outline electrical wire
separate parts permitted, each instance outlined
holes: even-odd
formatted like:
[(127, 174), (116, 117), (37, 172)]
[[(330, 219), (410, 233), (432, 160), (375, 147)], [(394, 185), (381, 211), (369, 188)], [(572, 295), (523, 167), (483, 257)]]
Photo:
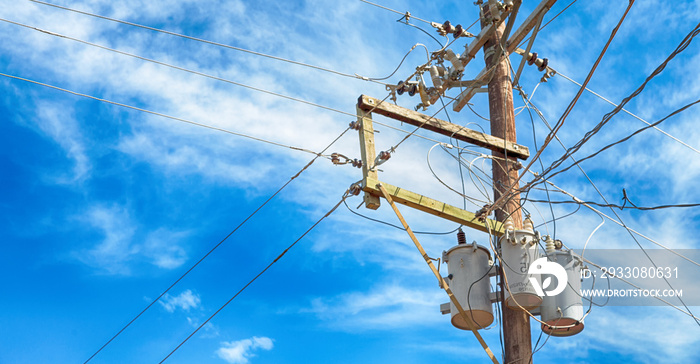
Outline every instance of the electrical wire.
[(615, 204), (606, 204), (590, 201), (583, 201), (578, 199), (570, 201), (559, 201), (543, 200), (525, 199), (529, 202), (541, 203), (558, 204), (576, 204), (580, 205), (587, 204), (595, 206), (602, 207), (617, 208), (621, 210), (627, 209), (636, 210), (646, 211), (662, 209), (677, 208), (689, 208), (700, 207), (700, 203), (690, 204), (681, 204), (663, 205), (647, 207), (619, 205)]
[(202, 328), (247, 288), (253, 283), (286, 254), (293, 247), (319, 224), (334, 212), (349, 195), (349, 189), (343, 195), (340, 201), (308, 229), (296, 240), (283, 251), (259, 273), (255, 276), (218, 309), (179, 344), (166, 356), (158, 363), (161, 364), (167, 360), (171, 356), (183, 345)]
[[(274, 193), (257, 208), (237, 226), (226, 236), (221, 240), (166, 289), (123, 327), (83, 363), (86, 364), (90, 361), (134, 322), (165, 295), (186, 276), (200, 264), (205, 259), (227, 240), (240, 228), (254, 216), (276, 196), (305, 171), (318, 159), (321, 154), (320, 153), (312, 159), (300, 170), (293, 176)], [(350, 128), (347, 128), (324, 149), (321, 153), (325, 152), (341, 138), (343, 137)]]
[[(626, 280), (618, 275), (610, 274), (607, 269), (587, 259), (583, 259), (583, 261), (594, 266), (595, 267), (607, 273), (606, 275), (611, 276), (620, 280), (637, 289), (644, 289)], [(671, 303), (656, 295), (652, 297), (688, 316), (692, 318), (697, 322), (700, 322), (700, 318), (692, 314), (689, 310), (685, 311), (679, 307)], [(563, 245), (568, 249), (570, 248)]]
[(428, 55), (428, 59), (430, 59), (429, 51), (427, 47), (421, 43), (417, 43), (406, 53), (392, 73), (385, 77), (379, 78), (372, 78), (358, 75), (358, 77), (365, 78), (371, 80), (379, 81), (381, 80), (385, 80), (393, 76), (400, 68), (404, 62), (407, 57), (411, 54), (416, 47), (421, 46), (425, 48), (426, 52)]
[[(34, 84), (82, 97), (129, 109), (169, 119), (197, 126), (234, 135), (265, 143), (308, 153), (318, 155), (319, 153), (303, 148), (291, 146), (276, 142), (236, 132), (221, 128), (208, 125), (185, 119), (129, 105), (108, 100), (62, 88), (44, 83), (16, 76), (3, 73), (0, 73), (1, 76)], [(345, 114), (355, 116), (352, 114), (341, 112)], [(324, 156), (323, 157), (330, 159), (330, 156)]]
[[(693, 151), (700, 154), (700, 150), (699, 150), (685, 142), (665, 131), (655, 126), (653, 128), (663, 134), (684, 146)], [(586, 87), (586, 91), (596, 96), (611, 105), (617, 107), (618, 105), (606, 98)], [(620, 109), (629, 115), (642, 122), (648, 125), (652, 125), (649, 122), (624, 108)], [(578, 82), (556, 70), (553, 71), (557, 72), (555, 74), (579, 86), (581, 86)]]
[[(600, 131), (602, 127), (610, 121), (616, 114), (620, 112), (628, 102), (640, 94), (651, 80), (663, 72), (668, 63), (687, 48), (695, 37), (700, 33), (700, 23), (698, 23), (692, 31), (686, 35), (686, 36), (672, 53), (655, 69), (635, 91), (621, 101), (619, 105), (612, 111), (604, 115), (601, 121), (591, 130), (585, 134), (583, 138), (572, 147), (568, 149), (564, 155), (554, 162), (548, 168), (546, 173), (558, 167), (571, 155), (575, 153), (596, 134)], [(579, 91), (580, 92), (586, 88), (582, 87)]]
[[(637, 130), (631, 134), (613, 143), (607, 145), (590, 155), (580, 159), (571, 165), (567, 167), (557, 171), (549, 176), (549, 179), (559, 174), (564, 172), (586, 160), (590, 159), (596, 156), (606, 150), (614, 146), (622, 143), (630, 139), (636, 135), (655, 126), (680, 113), (690, 108), (695, 105), (700, 103), (700, 98), (674, 111), (665, 117), (649, 125)], [(640, 208), (640, 210), (649, 209), (655, 209), (653, 208)]]
[[(627, 226), (623, 223), (607, 215), (599, 210), (584, 202), (580, 205), (586, 207), (592, 211), (604, 217), (629, 231), (646, 240), (664, 249), (665, 249), (683, 259), (699, 267), (700, 267), (700, 263), (697, 262), (685, 256), (645, 235)], [(561, 192), (571, 197), (572, 198), (580, 200), (575, 196), (548, 180), (544, 181)]]
[[(464, 199), (465, 203), (464, 209), (466, 210), (466, 200), (468, 200), (475, 204), (481, 203), (482, 205), (485, 201), (480, 200), (467, 196), (465, 191), (461, 192), (461, 193), (443, 181), (436, 173), (432, 167), (430, 160), (430, 155), (433, 149), (437, 146), (443, 143), (439, 143), (434, 145), (429, 150), (426, 156), (427, 165), (429, 169), (434, 177), (436, 179), (444, 186)], [(460, 162), (460, 167), (462, 164)]]
[(397, 14), (404, 15), (422, 22), (432, 25), (432, 22), (416, 17), (412, 15), (408, 12), (403, 13), (381, 5), (365, 0), (360, 0), (360, 1), (383, 9), (386, 10), (393, 12)]
[(536, 228), (554, 221), (554, 220), (558, 221), (571, 216), (575, 214), (580, 210), (583, 205), (581, 205), (579, 204), (575, 210), (567, 214), (556, 218), (545, 222), (534, 227)]
[(37, 0), (27, 0), (32, 2), (72, 12), (109, 21), (153, 31), (178, 37), (203, 43), (259, 56), (310, 68), (321, 71), (326, 72), (345, 77), (354, 78), (386, 85), (386, 84), (356, 75), (345, 73), (322, 67), (270, 55), (237, 47), (177, 33), (165, 30), (134, 23), (91, 13)]
[[(540, 156), (563, 125), (567, 117), (571, 112), (591, 79), (607, 50), (612, 42), (630, 10), (633, 5), (635, 0), (629, 0), (628, 6), (614, 29), (613, 29), (609, 38), (590, 70), (582, 86), (567, 107), (544, 142), (542, 146), (536, 153), (525, 168), (527, 172)], [(503, 195), (496, 200), (492, 206), (487, 209), (487, 213), (498, 208), (512, 198), (512, 193)], [(505, 191), (512, 191), (514, 186), (517, 184), (524, 174), (523, 172), (508, 187)], [(525, 189), (542, 177), (536, 177), (533, 181), (528, 183), (524, 188)]]
[(335, 112), (355, 117), (356, 115), (301, 99), (289, 96), (248, 85), (200, 72), (191, 70), (152, 59), (147, 58), (126, 52), (85, 41), (75, 38), (34, 27), (8, 20), (0, 18), (1, 21), (38, 31), (43, 33), (62, 38), (81, 43), (87, 45), (138, 59), (200, 76), (211, 79), (231, 84), (249, 89), (271, 95), (294, 101), (326, 110)]

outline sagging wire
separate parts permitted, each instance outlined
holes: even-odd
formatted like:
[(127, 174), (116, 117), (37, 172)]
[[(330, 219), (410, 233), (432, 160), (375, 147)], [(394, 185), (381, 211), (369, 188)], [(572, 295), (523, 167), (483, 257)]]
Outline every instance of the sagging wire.
[(416, 43), (418, 44), (413, 45), (411, 49), (405, 54), (401, 60), (398, 65), (392, 73), (385, 77), (379, 78), (374, 78), (363, 76), (360, 75), (356, 73), (355, 75), (360, 78), (375, 81), (380, 81), (385, 80), (393, 76), (400, 68), (408, 56), (419, 46), (421, 46), (425, 48), (427, 55), (429, 61), (430, 59), (430, 53), (428, 49), (425, 45), (421, 43)]
[[(165, 30), (125, 21), (74, 9), (38, 0), (27, 0), (32, 2), (72, 12), (113, 22), (149, 30), (165, 34), (199, 42), (228, 49), (242, 52), (289, 63), (330, 73), (345, 77), (356, 78), (381, 84), (383, 83), (362, 78), (356, 75), (349, 74), (318, 66), (304, 63), (262, 53), (242, 48), (206, 40)], [(14, 23), (18, 25), (22, 24)]]
[[(635, 0), (630, 0), (628, 6), (615, 27), (603, 48), (596, 59), (581, 87), (567, 107), (555, 125), (552, 131), (545, 140), (543, 145), (535, 154), (525, 168), (526, 171), (529, 170), (534, 163), (539, 158), (553, 138), (562, 127), (583, 93), (586, 86), (590, 81), (607, 51), (609, 47), (630, 11), (633, 5)], [(511, 199), (513, 194), (505, 194), (497, 199), (489, 210), (497, 209), (507, 200)], [(524, 174), (520, 174), (511, 184), (506, 190), (509, 191), (513, 190)], [(538, 177), (532, 181), (527, 183), (522, 189), (526, 189), (537, 182), (542, 177)], [(546, 169), (547, 172), (552, 169), (557, 162), (556, 162)], [(565, 157), (569, 157), (566, 152)], [(620, 109), (623, 105), (621, 103)], [(638, 89), (640, 93), (642, 91)]]

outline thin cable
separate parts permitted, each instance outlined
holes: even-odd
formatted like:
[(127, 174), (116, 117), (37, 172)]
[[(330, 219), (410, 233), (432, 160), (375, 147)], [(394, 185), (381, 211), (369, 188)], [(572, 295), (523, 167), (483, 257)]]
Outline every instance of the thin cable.
[[(186, 276), (205, 259), (212, 253), (267, 204), (293, 181), (312, 165), (318, 158), (321, 154), (319, 154), (311, 160), (298, 172), (293, 176), (246, 218), (234, 229), (193, 265), (173, 283), (131, 320), (84, 362), (86, 364), (91, 360), (124, 331), (143, 314), (166, 294)], [(321, 153), (325, 152), (327, 150), (339, 140), (350, 128), (347, 128), (322, 151)]]
[[(590, 70), (582, 86), (567, 107), (550, 133), (545, 140), (542, 147), (538, 149), (536, 153), (524, 170), (528, 171), (533, 164), (540, 156), (563, 125), (567, 117), (571, 112), (591, 79), (602, 59), (632, 7), (635, 0), (629, 0), (628, 6), (612, 32), (608, 40)], [(503, 194), (493, 205), (487, 209), (487, 214), (498, 208), (511, 198), (510, 194)], [(505, 191), (512, 191), (514, 186), (518, 183), (524, 174), (522, 172), (510, 185)], [(531, 181), (523, 188), (526, 189), (535, 182)], [(540, 178), (537, 176), (534, 181)]]
[[(419, 30), (427, 35), (440, 45), (441, 49), (442, 50), (446, 48), (446, 46), (441, 43), (438, 39), (427, 31), (415, 25), (408, 22), (408, 20), (404, 21), (401, 21), (406, 18), (405, 15), (404, 17), (396, 21), (398, 22), (405, 25), (410, 26)], [(448, 38), (446, 34), (445, 36), (446, 40), (446, 44), (449, 42), (449, 36)]]
[(430, 58), (428, 48), (424, 45), (420, 43), (417, 43), (406, 53), (392, 73), (385, 77), (379, 78), (371, 78), (363, 76), (357, 76), (364, 78), (362, 79), (366, 78), (370, 80), (377, 80), (375, 81), (385, 80), (393, 76), (400, 68), (404, 62), (407, 57), (413, 52), (418, 45), (423, 46), (428, 54), (428, 59)]
[(541, 203), (562, 204), (577, 204), (581, 205), (586, 204), (602, 207), (617, 208), (621, 210), (627, 209), (636, 210), (646, 211), (663, 209), (676, 208), (687, 208), (700, 207), (700, 203), (690, 204), (681, 204), (663, 205), (646, 207), (634, 206), (623, 206), (615, 204), (606, 204), (590, 201), (582, 201), (577, 199), (570, 201), (559, 201), (543, 200), (525, 199), (529, 202)]
[(326, 218), (334, 212), (348, 196), (348, 191), (346, 191), (339, 202), (307, 230), (296, 240), (290, 245), (260, 272), (254, 277), (225, 303), (208, 318), (163, 359), (158, 363), (161, 364), (164, 362), (202, 328), (210, 321), (231, 302), (260, 277), (302, 239), (319, 224)]
[(360, 1), (389, 11), (393, 12), (397, 14), (404, 15), (404, 16), (408, 15), (408, 17), (412, 18), (425, 23), (432, 25), (432, 22), (416, 17), (412, 15), (408, 12), (403, 13), (384, 6), (380, 5), (364, 0), (360, 0)]
[[(563, 169), (557, 171), (548, 176), (548, 178), (551, 178), (566, 171), (575, 166), (578, 165), (584, 161), (592, 158), (596, 156), (606, 150), (614, 146), (622, 143), (630, 139), (636, 135), (659, 124), (676, 115), (690, 108), (695, 105), (700, 103), (700, 99), (699, 99), (674, 111), (665, 117), (659, 120), (654, 123), (637, 130), (631, 134), (626, 137), (619, 140), (613, 143), (609, 144), (592, 154), (580, 159), (571, 165)], [(549, 168), (548, 171), (552, 171)]]
[(1, 21), (31, 29), (54, 36), (70, 40), (116, 53), (171, 68), (208, 78), (227, 83), (275, 96), (302, 103), (308, 105), (331, 111), (355, 117), (356, 115), (301, 99), (285, 95), (248, 85), (214, 76), (200, 72), (191, 70), (177, 66), (133, 54), (82, 40), (38, 28), (0, 18)]
[[(693, 30), (691, 30), (672, 53), (653, 71), (637, 89), (624, 99), (620, 103), (615, 109), (603, 116), (602, 120), (591, 130), (585, 134), (583, 138), (572, 147), (568, 149), (564, 155), (550, 165), (546, 172), (558, 167), (571, 155), (575, 153), (596, 134), (600, 131), (602, 127), (606, 124), (631, 100), (640, 94), (651, 80), (663, 72), (668, 63), (687, 48), (695, 37), (700, 33), (700, 23), (698, 23)], [(580, 91), (583, 90), (586, 83), (585, 82)]]
[[(479, 200), (474, 198), (468, 197), (464, 191), (461, 193), (444, 182), (436, 173), (432, 167), (430, 160), (430, 155), (433, 149), (437, 146), (444, 143), (439, 143), (432, 146), (429, 150), (426, 156), (427, 165), (433, 176), (444, 186), (464, 199), (465, 203), (464, 209), (466, 210), (466, 200), (469, 199), (473, 204), (482, 203), (482, 204), (486, 201)], [(460, 160), (460, 170), (462, 164)], [(447, 153), (450, 154), (454, 159), (454, 157), (451, 153)]]
[(158, 32), (191, 40), (229, 49), (285, 62), (326, 72), (345, 77), (360, 79), (377, 83), (384, 84), (361, 76), (344, 73), (321, 67), (266, 54), (249, 50), (242, 48), (228, 45), (181, 34), (130, 22), (95, 14), (66, 7), (37, 0), (27, 0), (32, 2), (60, 9), (113, 22)]
[[(683, 145), (697, 153), (700, 154), (700, 150), (697, 149), (676, 137), (661, 129), (655, 126), (653, 128), (658, 131), (677, 142)], [(606, 98), (588, 88), (585, 90), (594, 95), (613, 106), (617, 107), (618, 105)], [(642, 122), (648, 125), (652, 124), (640, 117), (624, 108), (620, 110)], [(558, 71), (555, 71), (557, 75), (579, 86), (582, 86), (579, 83), (567, 76)]]
[[(40, 82), (16, 76), (0, 73), (1, 76), (42, 86), (74, 95), (130, 109), (142, 112), (193, 125), (234, 135), (273, 145), (283, 147), (316, 155), (319, 153), (306, 149), (287, 145), (240, 133), (221, 128), (199, 123), (189, 120), (164, 114), (133, 106), (128, 105), (88, 95)], [(338, 112), (356, 117), (356, 115), (339, 111)]]
[[(696, 262), (693, 260), (658, 242), (651, 238), (629, 227), (617, 220), (607, 215), (599, 210), (584, 202), (580, 204), (584, 206), (598, 214), (603, 216), (609, 220), (623, 227), (629, 231), (662, 248), (665, 249), (683, 259), (699, 267), (700, 267), (700, 263)], [(575, 196), (548, 180), (544, 181), (561, 192), (567, 195), (576, 200), (580, 200)]]

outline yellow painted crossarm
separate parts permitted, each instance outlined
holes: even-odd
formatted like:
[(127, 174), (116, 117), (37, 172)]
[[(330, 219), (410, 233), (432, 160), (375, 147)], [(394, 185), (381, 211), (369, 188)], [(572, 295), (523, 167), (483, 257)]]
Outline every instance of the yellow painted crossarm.
[[(480, 231), (490, 233), (500, 237), (503, 233), (502, 223), (491, 219), (486, 219), (485, 222), (479, 220), (474, 213), (459, 208), (430, 198), (374, 179), (366, 178), (363, 184), (363, 191), (379, 197), (384, 197), (381, 191), (377, 186), (380, 182), (395, 202), (405, 205), (430, 214), (449, 220)], [(487, 228), (486, 224), (489, 224), (490, 228)]]

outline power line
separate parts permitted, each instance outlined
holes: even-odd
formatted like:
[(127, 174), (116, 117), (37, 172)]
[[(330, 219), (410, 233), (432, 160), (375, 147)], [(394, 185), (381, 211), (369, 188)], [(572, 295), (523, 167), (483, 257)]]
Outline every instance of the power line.
[(343, 203), (350, 193), (348, 189), (342, 197), (340, 201), (315, 223), (290, 245), (260, 272), (254, 277), (225, 303), (208, 318), (163, 359), (158, 363), (161, 364), (165, 361), (211, 320), (231, 302), (262, 275), (280, 259), (303, 238), (312, 230), (339, 207), (341, 203)]
[[(692, 150), (700, 155), (700, 150), (697, 149), (676, 137), (661, 129), (655, 126), (653, 128), (658, 131), (670, 138)], [(588, 88), (585, 90), (594, 95), (613, 106), (617, 107), (618, 105), (606, 98)], [(642, 122), (648, 125), (652, 125), (650, 123), (637, 115), (629, 111), (624, 108), (620, 110)], [(582, 85), (569, 77), (554, 69), (556, 75), (560, 76), (565, 79), (579, 86)]]
[(525, 200), (531, 202), (538, 203), (561, 204), (579, 204), (577, 205), (587, 204), (600, 207), (604, 207), (617, 208), (621, 210), (628, 209), (639, 210), (644, 211), (664, 209), (675, 208), (685, 208), (700, 207), (700, 203), (694, 204), (685, 204), (663, 205), (647, 207), (631, 206), (612, 204), (604, 204), (596, 202), (575, 200), (571, 201), (562, 201), (542, 200), (538, 200), (526, 198)]
[[(568, 170), (575, 165), (580, 169), (589, 182), (609, 207), (613, 214), (617, 217), (618, 221), (610, 219), (625, 228), (635, 242), (652, 264), (654, 267), (658, 267), (651, 257), (637, 239), (633, 233), (637, 233), (628, 227), (619, 215), (610, 205), (611, 205), (595, 184), (582, 168), (579, 163), (583, 160), (576, 161), (570, 154), (569, 156), (575, 163), (567, 168)], [(634, 133), (621, 141), (619, 141), (603, 149), (604, 150), (613, 145), (618, 144), (630, 138), (640, 132), (651, 127), (699, 102), (699, 100), (694, 103), (688, 105), (670, 114), (670, 115), (654, 124)], [(677, 255), (698, 265), (699, 264), (668, 248), (664, 247)], [(535, 110), (540, 116), (548, 128), (549, 125), (544, 117), (536, 107)], [(584, 205), (590, 208), (601, 216), (609, 217), (594, 209), (589, 205), (584, 203)], [(692, 314), (690, 310), (683, 300), (679, 298), (680, 301), (690, 314)], [(532, 105), (531, 101), (528, 100), (521, 94), (526, 103), (526, 107), (530, 108), (527, 104)], [(673, 288), (668, 280), (665, 277), (664, 280), (670, 288)], [(561, 140), (555, 136), (563, 148), (566, 149)], [(565, 193), (575, 200), (582, 201), (572, 195)], [(548, 177), (551, 178), (562, 171), (560, 171)], [(584, 159), (591, 158), (599, 153), (599, 152)], [(543, 181), (552, 184), (548, 180), (543, 179)], [(700, 321), (696, 320), (696, 324), (700, 325)], [(542, 175), (536, 175), (536, 179)], [(658, 245), (663, 246), (653, 241), (651, 241)], [(550, 200), (550, 207), (551, 205), (551, 198)], [(564, 192), (561, 188), (560, 191)]]
[(584, 161), (592, 158), (596, 156), (606, 150), (614, 146), (622, 143), (630, 139), (636, 135), (659, 124), (668, 119), (682, 112), (699, 103), (700, 103), (700, 99), (699, 99), (672, 112), (672, 113), (650, 125), (637, 130), (631, 134), (613, 143), (609, 144), (590, 155), (578, 160), (573, 164), (550, 175), (549, 178), (553, 177), (568, 170), (574, 166), (579, 164)]
[(301, 99), (281, 94), (229, 80), (215, 76), (173, 65), (163, 62), (122, 51), (71, 37), (16, 22), (0, 18), (0, 21), (9, 23), (31, 29), (54, 36), (70, 40), (112, 52), (142, 60), (189, 73), (227, 83), (275, 96), (283, 98), (308, 105), (354, 117), (356, 115)]
[[(542, 146), (536, 153), (524, 170), (528, 171), (534, 163), (540, 156), (563, 125), (567, 117), (573, 109), (592, 77), (606, 52), (612, 42), (630, 10), (633, 5), (635, 0), (629, 0), (628, 6), (614, 29), (613, 29), (609, 38), (590, 70), (580, 89), (569, 104), (559, 119), (550, 133), (545, 140)], [(503, 194), (492, 206), (487, 209), (487, 213), (497, 208), (512, 198), (512, 194)], [(506, 190), (512, 191), (514, 186), (518, 183), (524, 174), (522, 172), (510, 185)], [(537, 181), (541, 175), (539, 175), (532, 181), (522, 188), (526, 189)]]
[(432, 25), (434, 23), (429, 21), (416, 17), (408, 12), (403, 12), (403, 13), (393, 9), (368, 1), (364, 0), (359, 0), (362, 2), (393, 12), (397, 14), (403, 15), (409, 18), (415, 19), (422, 22)]
[[(568, 157), (576, 152), (596, 134), (600, 131), (602, 127), (606, 124), (631, 100), (640, 94), (649, 82), (663, 71), (669, 62), (688, 47), (692, 41), (700, 32), (700, 23), (698, 23), (692, 31), (686, 35), (686, 36), (672, 53), (653, 71), (637, 89), (624, 99), (620, 103), (614, 110), (604, 115), (601, 121), (591, 130), (585, 134), (583, 138), (572, 147), (567, 150), (564, 155), (550, 165), (547, 169), (544, 174), (561, 165)], [(584, 89), (582, 85), (580, 92)]]
[[(607, 215), (589, 204), (583, 201), (580, 205), (584, 206), (596, 213), (604, 217), (618, 225), (626, 229), (628, 232), (633, 233), (658, 246), (669, 251), (679, 257), (699, 267), (700, 267), (700, 263), (693, 260), (660, 243), (649, 237), (631, 228), (625, 224)], [(544, 180), (544, 182), (550, 185), (564, 194), (576, 200), (582, 201), (582, 200), (558, 186), (548, 180)]]
[[(40, 82), (8, 74), (0, 73), (0, 76), (23, 81), (68, 93), (74, 95), (126, 108), (174, 120), (189, 124), (238, 136), (273, 145), (283, 147), (316, 155), (319, 155), (319, 153), (303, 148), (291, 146), (236, 132), (225, 129), (204, 124), (182, 118), (172, 116), (125, 104), (120, 103), (77, 92), (55, 86)], [(338, 112), (348, 115), (354, 116), (356, 115), (335, 110)], [(329, 156), (323, 156), (327, 158)]]
[[(346, 201), (343, 201), (344, 204), (349, 211), (354, 214), (360, 217), (368, 220), (395, 228), (403, 231), (407, 231), (404, 228), (394, 224), (367, 216), (359, 213), (355, 211), (348, 205)], [(459, 230), (459, 228), (446, 232), (428, 232), (414, 231), (414, 234), (421, 235), (446, 235), (451, 234)]]
[(291, 60), (258, 52), (249, 50), (242, 48), (215, 42), (199, 38), (160, 29), (139, 24), (108, 17), (70, 8), (37, 0), (27, 0), (32, 2), (60, 9), (113, 22), (158, 32), (165, 34), (199, 42), (259, 56), (289, 63), (330, 73), (345, 77), (354, 78), (386, 85), (386, 84), (362, 76), (344, 73), (330, 69), (301, 62)]
[(326, 151), (340, 139), (351, 128), (347, 128), (336, 138), (320, 153), (310, 161), (256, 209), (225, 237), (212, 248), (173, 283), (122, 328), (83, 363), (86, 364), (91, 360), (124, 331), (135, 321), (156, 303), (186, 276), (221, 245), (258, 212), (293, 181), (305, 171), (320, 157), (322, 153)]

